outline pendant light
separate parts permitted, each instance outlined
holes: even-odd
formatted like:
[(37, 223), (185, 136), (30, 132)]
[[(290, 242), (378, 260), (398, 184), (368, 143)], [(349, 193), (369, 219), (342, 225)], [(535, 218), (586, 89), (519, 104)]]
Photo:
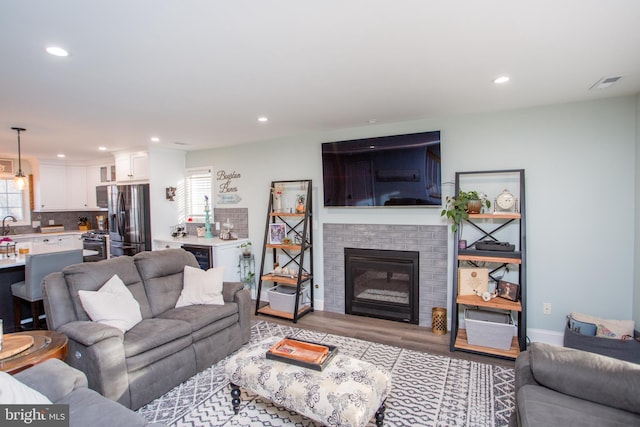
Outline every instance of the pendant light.
[(26, 128), (15, 127), (10, 128), (16, 131), (18, 136), (18, 171), (15, 176), (13, 180), (14, 185), (17, 189), (22, 190), (26, 187), (26, 182), (27, 182), (26, 178), (21, 169), (21, 151), (20, 136), (20, 132), (26, 131)]

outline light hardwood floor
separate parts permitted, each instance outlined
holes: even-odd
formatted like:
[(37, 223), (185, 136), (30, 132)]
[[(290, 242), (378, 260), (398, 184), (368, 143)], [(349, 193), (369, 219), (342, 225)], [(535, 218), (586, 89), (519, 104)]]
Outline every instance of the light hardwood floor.
[(341, 314), (319, 311), (315, 311), (302, 317), (295, 323), (289, 320), (260, 314), (252, 315), (253, 319), (267, 321), (315, 331), (351, 337), (413, 350), (507, 367), (514, 368), (514, 361), (459, 351), (453, 352), (449, 351), (450, 332), (444, 335), (435, 335), (430, 328), (399, 322), (360, 316)]

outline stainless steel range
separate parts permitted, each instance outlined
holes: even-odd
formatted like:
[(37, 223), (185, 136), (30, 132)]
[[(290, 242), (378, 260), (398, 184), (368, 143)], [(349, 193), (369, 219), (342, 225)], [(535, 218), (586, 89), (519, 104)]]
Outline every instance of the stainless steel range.
[(106, 230), (93, 230), (82, 234), (83, 245), (83, 249), (97, 251), (99, 254), (84, 256), (84, 262), (93, 262), (111, 258), (110, 257), (109, 240), (109, 232)]

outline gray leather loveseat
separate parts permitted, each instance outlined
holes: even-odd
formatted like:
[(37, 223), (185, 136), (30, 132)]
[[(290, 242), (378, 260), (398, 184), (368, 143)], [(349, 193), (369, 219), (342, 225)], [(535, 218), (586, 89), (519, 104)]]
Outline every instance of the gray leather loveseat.
[(86, 376), (81, 372), (56, 359), (51, 359), (34, 366), (15, 375), (16, 379), (25, 385), (39, 392), (55, 404), (64, 404), (69, 405), (69, 427), (111, 427), (116, 426), (139, 427), (167, 427), (163, 424), (149, 423), (140, 415), (107, 398), (88, 388)]
[[(69, 337), (69, 350), (67, 363), (85, 373), (90, 387), (103, 395), (132, 409), (136, 409), (159, 397), (192, 376), (222, 359), (250, 340), (251, 295), (240, 283), (223, 283), (224, 305), (192, 305), (174, 308), (183, 288), (183, 272), (186, 265), (198, 268), (195, 256), (181, 249), (168, 249), (114, 258), (98, 262), (72, 265), (59, 272), (48, 275), (42, 282), (44, 304), (49, 329), (60, 331)], [(80, 300), (79, 290), (97, 291), (116, 273), (139, 304), (142, 320), (126, 332), (114, 327), (91, 321)]]
[(580, 350), (538, 343), (532, 343), (527, 350), (519, 355), (516, 360), (515, 385), (516, 409), (510, 420), (510, 426), (591, 426), (596, 427), (625, 426), (640, 426), (640, 365)]

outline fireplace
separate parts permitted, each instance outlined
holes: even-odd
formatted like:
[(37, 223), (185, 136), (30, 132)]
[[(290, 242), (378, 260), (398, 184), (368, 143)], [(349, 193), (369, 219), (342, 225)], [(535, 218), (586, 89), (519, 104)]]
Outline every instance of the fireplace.
[(345, 313), (419, 324), (419, 252), (371, 249), (344, 248), (345, 266)]

